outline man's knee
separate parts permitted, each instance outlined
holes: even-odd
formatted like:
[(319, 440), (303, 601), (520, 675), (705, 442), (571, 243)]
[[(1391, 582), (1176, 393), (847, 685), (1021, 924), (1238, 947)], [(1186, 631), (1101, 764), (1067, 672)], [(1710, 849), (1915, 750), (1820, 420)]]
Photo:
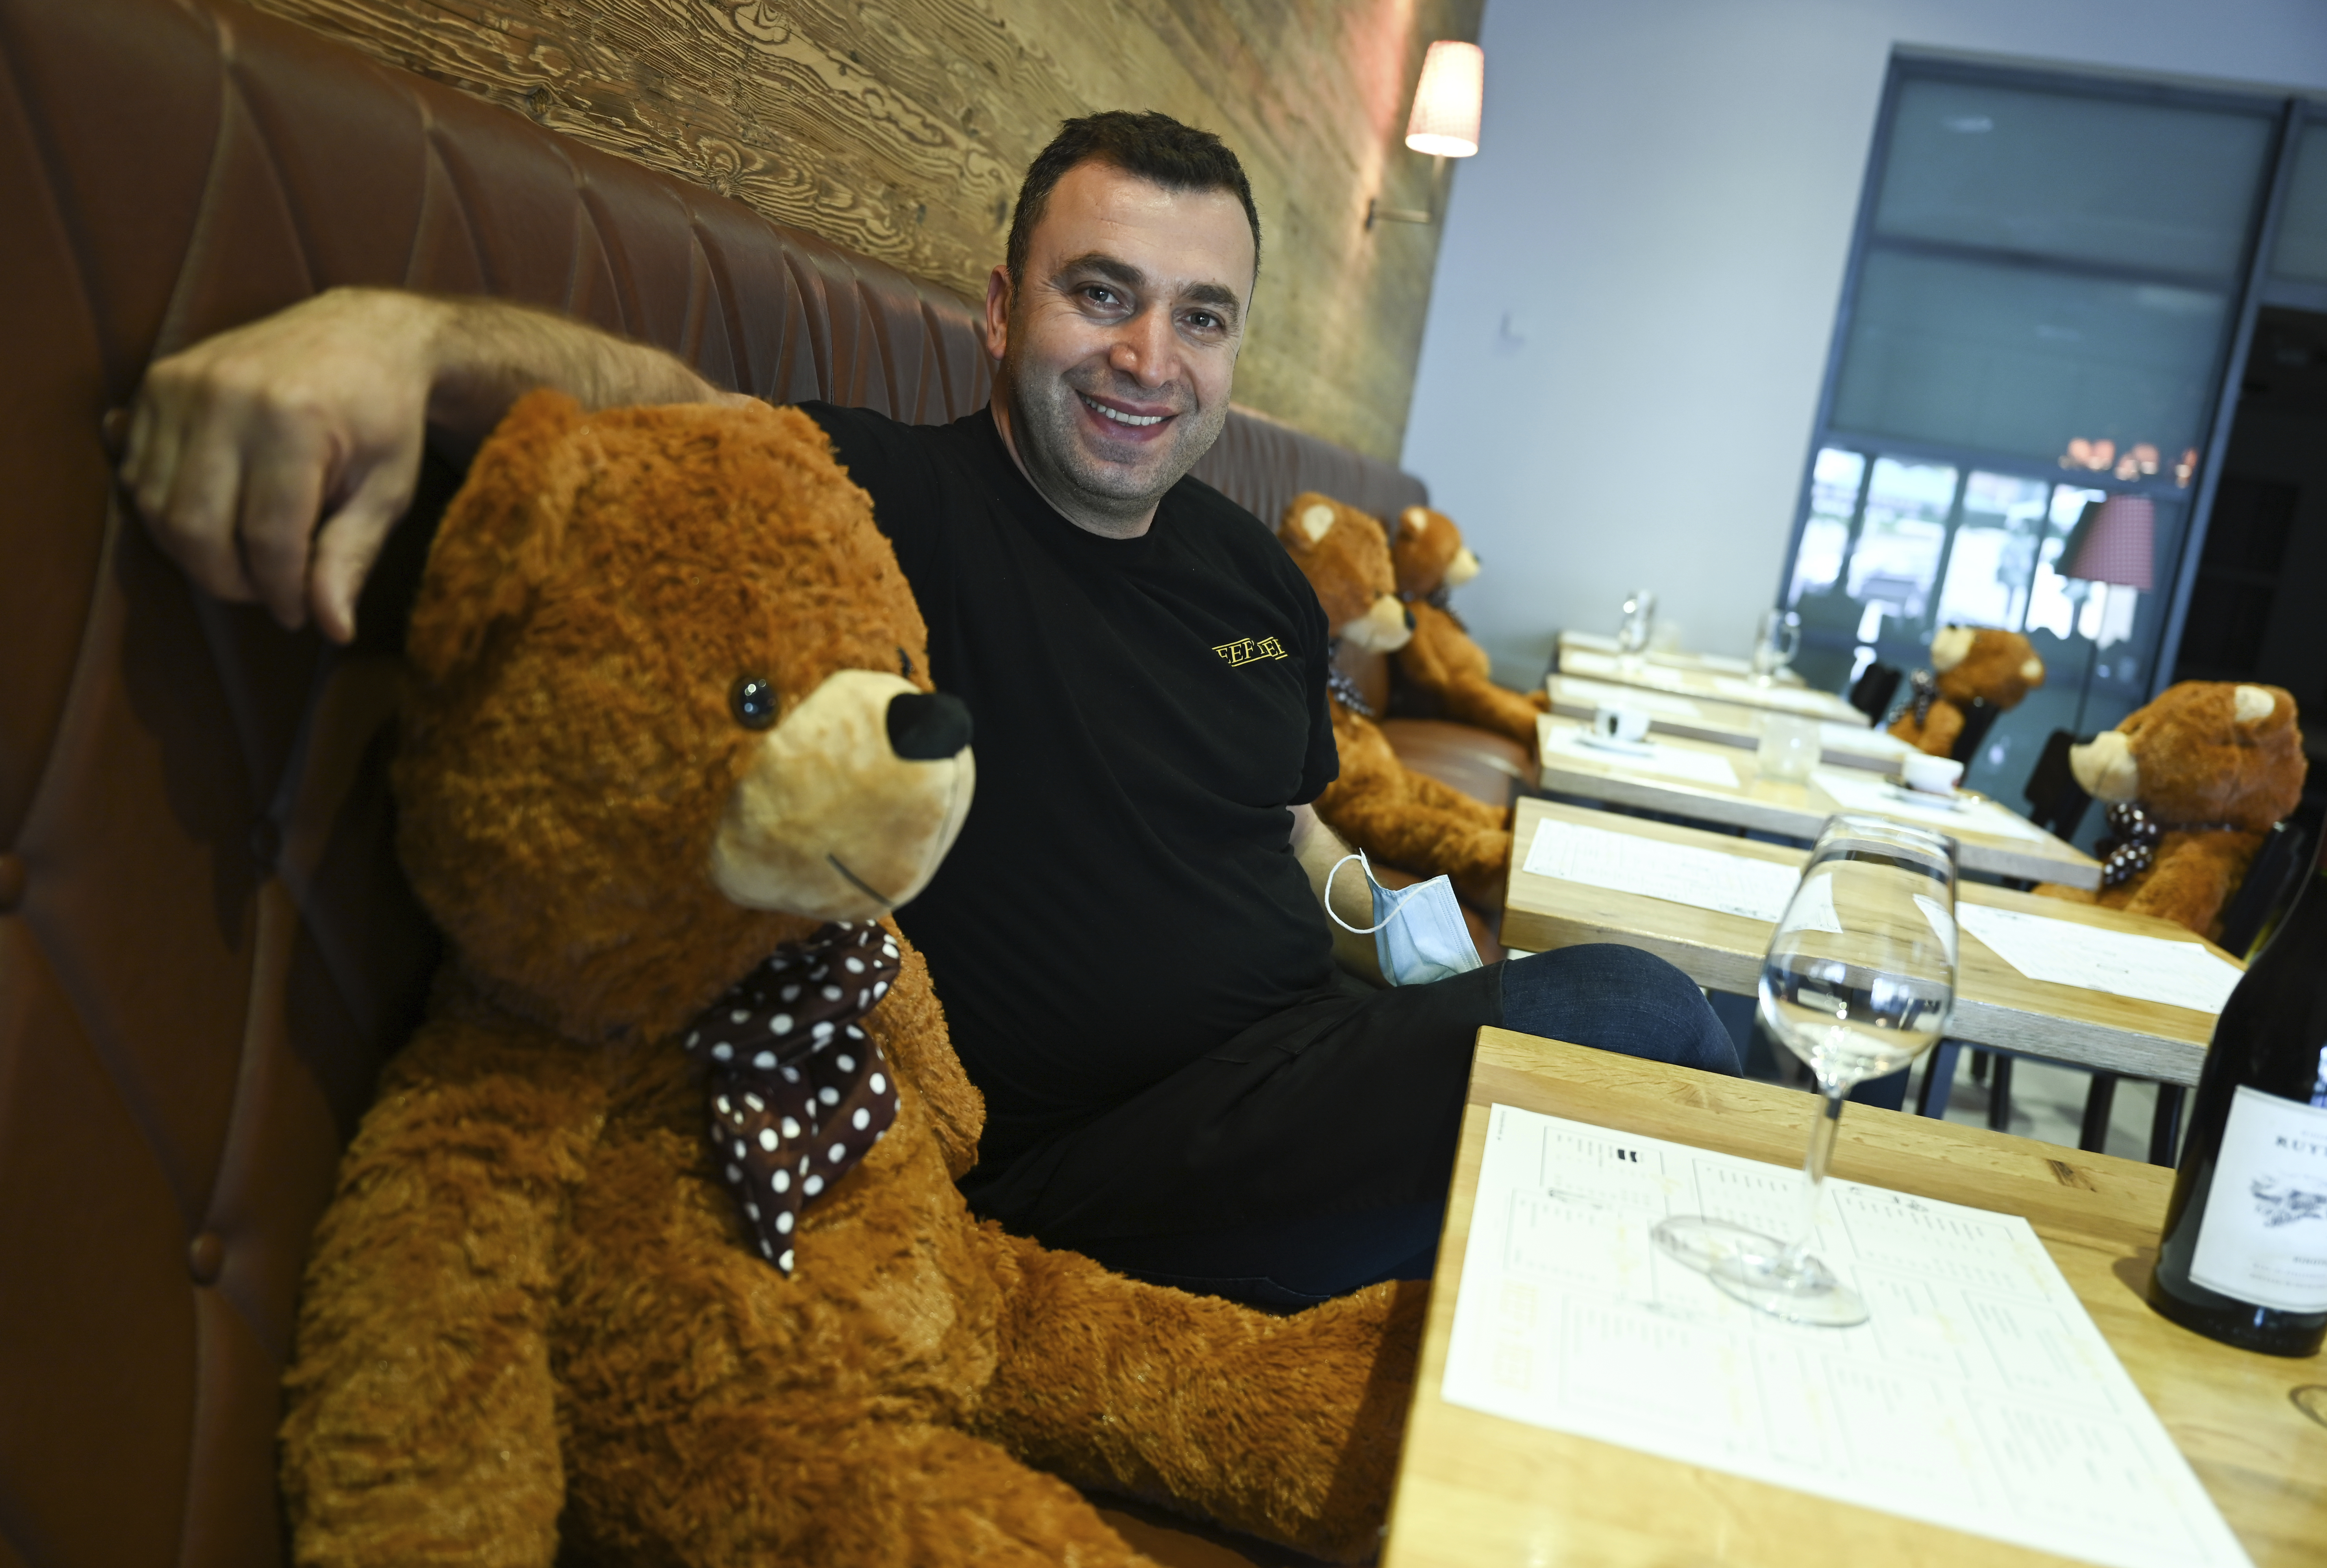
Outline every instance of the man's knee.
[(1593, 944), (1542, 953), (1505, 965), (1503, 980), (1504, 1023), (1509, 1028), (1633, 1055), (1735, 1076), (1741, 1071), (1734, 1043), (1692, 980), (1668, 962), (1642, 950), (1614, 944)]

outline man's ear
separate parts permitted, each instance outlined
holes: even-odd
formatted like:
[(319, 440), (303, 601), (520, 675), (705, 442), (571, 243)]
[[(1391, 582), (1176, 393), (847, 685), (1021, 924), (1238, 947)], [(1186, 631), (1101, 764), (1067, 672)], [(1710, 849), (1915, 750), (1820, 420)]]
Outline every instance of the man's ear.
[(495, 627), (523, 613), (555, 566), (576, 491), (592, 467), (587, 444), (574, 438), (585, 421), (578, 403), (561, 393), (541, 388), (519, 399), (481, 448), (434, 541), (406, 640), (407, 655), (426, 682), (437, 684), (476, 656)]
[(1005, 359), (1007, 345), (1009, 316), (1015, 294), (1006, 265), (995, 265), (989, 273), (985, 305), (983, 334), (986, 351), (997, 365)]

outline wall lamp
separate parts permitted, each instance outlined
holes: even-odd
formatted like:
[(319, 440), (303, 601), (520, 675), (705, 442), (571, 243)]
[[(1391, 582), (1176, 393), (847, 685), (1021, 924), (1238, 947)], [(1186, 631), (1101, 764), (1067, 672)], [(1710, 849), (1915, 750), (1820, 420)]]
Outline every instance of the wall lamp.
[[(1441, 39), (1429, 44), (1416, 92), (1404, 144), (1410, 149), (1432, 155), (1434, 194), (1447, 157), (1468, 157), (1478, 153), (1483, 95), (1483, 52), (1477, 44)], [(1432, 223), (1435, 215), (1428, 210), (1388, 208), (1376, 198), (1369, 200), (1364, 227), (1369, 230), (1377, 222)]]

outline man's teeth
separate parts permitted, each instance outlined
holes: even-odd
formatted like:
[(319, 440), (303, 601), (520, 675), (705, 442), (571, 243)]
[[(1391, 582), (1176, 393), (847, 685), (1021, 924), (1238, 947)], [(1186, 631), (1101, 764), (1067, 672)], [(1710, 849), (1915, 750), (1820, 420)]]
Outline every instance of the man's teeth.
[(1164, 415), (1137, 415), (1123, 413), (1085, 397), (1086, 405), (1101, 415), (1116, 422), (1133, 426), (1149, 426), (1161, 422)]

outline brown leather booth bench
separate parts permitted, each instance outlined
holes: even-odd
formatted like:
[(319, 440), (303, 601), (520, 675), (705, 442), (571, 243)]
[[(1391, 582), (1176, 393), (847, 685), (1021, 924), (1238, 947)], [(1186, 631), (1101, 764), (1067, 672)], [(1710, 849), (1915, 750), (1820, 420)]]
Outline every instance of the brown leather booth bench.
[[(223, 0), (0, 0), (0, 1565), (267, 1564), (284, 1555), (273, 1435), (304, 1246), (380, 1062), (414, 1022), (437, 947), (396, 868), (385, 780), (401, 618), (426, 535), (406, 527), (366, 594), (359, 644), (343, 651), (198, 595), (117, 503), (98, 428), (154, 356), (341, 283), (529, 300), (676, 350), (715, 381), (780, 401), (821, 397), (937, 422), (980, 406), (990, 375), (963, 302), (701, 190), (565, 141), (520, 118)], [(1312, 487), (1386, 516), (1425, 495), (1411, 475), (1242, 412), (1199, 472), (1268, 519)], [(458, 477), (432, 466), (422, 506), (440, 505)]]

